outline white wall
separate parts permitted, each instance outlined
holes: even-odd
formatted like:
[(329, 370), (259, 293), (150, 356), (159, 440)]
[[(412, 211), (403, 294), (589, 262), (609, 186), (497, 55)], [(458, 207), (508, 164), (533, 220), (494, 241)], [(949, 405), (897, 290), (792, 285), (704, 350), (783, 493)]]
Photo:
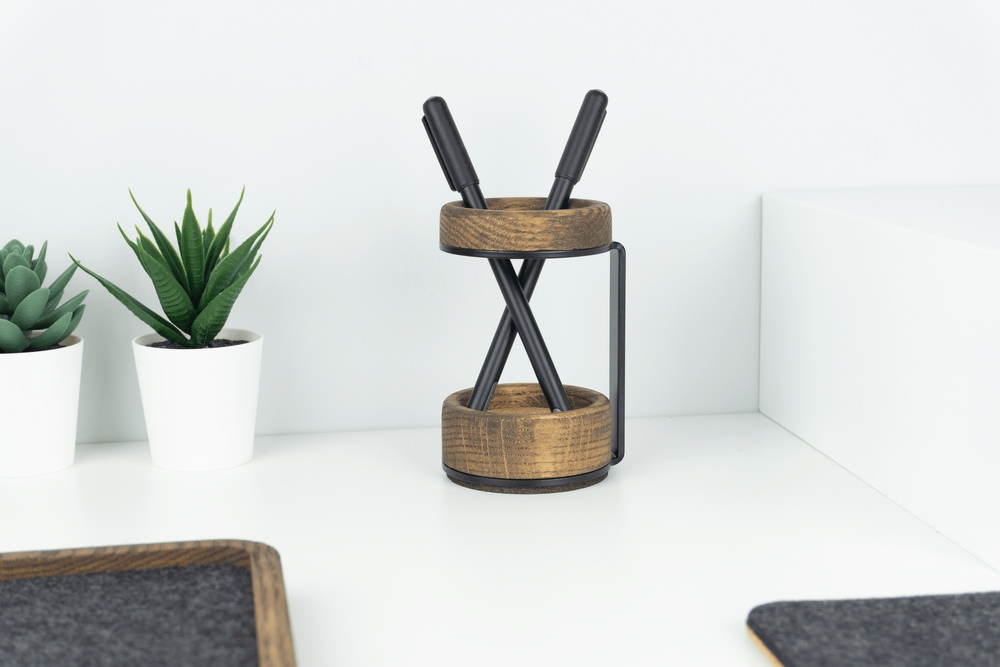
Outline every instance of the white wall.
[[(261, 267), (234, 310), (230, 324), (261, 330), (267, 339), (258, 431), (266, 433), (435, 425), (443, 396), (472, 384), (503, 304), (486, 263), (437, 251), (437, 209), (456, 195), (448, 191), (420, 124), (421, 103), (432, 94), (448, 99), (489, 196), (544, 195), (579, 103), (588, 88), (602, 88), (610, 97), (608, 118), (577, 195), (608, 201), (614, 211), (615, 235), (629, 250), (628, 415), (633, 416), (748, 411), (757, 409), (760, 193), (777, 188), (952, 184), (994, 181), (1000, 176), (1000, 7), (992, 2), (902, 2), (654, 1), (366, 2), (60, 2), (0, 2), (0, 237), (50, 243), (53, 271), (67, 251), (145, 298), (153, 295), (114, 225), (141, 222), (127, 195), (130, 187), (153, 218), (167, 224), (180, 217), (189, 186), (199, 213), (229, 211), (244, 183), (248, 191), (235, 233), (240, 239), (278, 210)], [(91, 289), (82, 332), (86, 346), (80, 438), (83, 442), (145, 437), (128, 341), (146, 328), (82, 273), (74, 286)], [(536, 312), (564, 382), (606, 388), (606, 257), (549, 262), (535, 298)], [(518, 349), (504, 379), (528, 380), (531, 369)]]

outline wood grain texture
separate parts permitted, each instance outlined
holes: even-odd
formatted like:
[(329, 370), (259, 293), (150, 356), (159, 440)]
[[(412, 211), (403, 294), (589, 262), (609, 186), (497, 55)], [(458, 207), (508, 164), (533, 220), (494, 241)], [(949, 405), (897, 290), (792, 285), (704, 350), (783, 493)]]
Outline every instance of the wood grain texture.
[(270, 546), (256, 542), (233, 540), (203, 541), (104, 547), (0, 554), (0, 580), (9, 580), (41, 577), (116, 572), (191, 566), (228, 564), (250, 570), (252, 582), (259, 667), (294, 667), (295, 661), (279, 554)]
[(776, 667), (783, 667), (783, 666), (770, 650), (756, 634), (747, 626), (747, 632), (753, 642), (773, 664)]
[(572, 198), (567, 209), (543, 211), (545, 199), (541, 198), (496, 198), (487, 200), (489, 210), (468, 209), (460, 202), (451, 202), (442, 207), (440, 217), (440, 243), (449, 246), (476, 250), (525, 252), (553, 250), (578, 250), (604, 246), (612, 242), (611, 209), (605, 202)]
[(566, 390), (573, 410), (560, 413), (550, 412), (539, 384), (499, 384), (487, 412), (466, 408), (471, 389), (456, 392), (445, 399), (442, 409), (442, 457), (444, 465), (467, 474), (504, 479), (545, 479), (583, 474), (600, 469), (611, 462), (611, 405), (607, 397), (593, 390), (567, 385)]

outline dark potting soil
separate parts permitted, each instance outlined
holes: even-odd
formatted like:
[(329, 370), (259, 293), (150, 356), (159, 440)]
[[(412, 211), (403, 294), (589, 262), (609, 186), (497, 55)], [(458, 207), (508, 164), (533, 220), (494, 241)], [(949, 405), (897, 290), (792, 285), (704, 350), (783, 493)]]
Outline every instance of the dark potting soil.
[(35, 667), (59, 665), (109, 665), (245, 667), (258, 664), (252, 586), (249, 570), (230, 565), (173, 567), (137, 571), (55, 576), (0, 581), (0, 666)]
[[(245, 340), (219, 339), (214, 339), (205, 347), (212, 348), (217, 348), (243, 344), (249, 342)], [(170, 341), (161, 341), (149, 345), (149, 347), (171, 349), (192, 349)]]

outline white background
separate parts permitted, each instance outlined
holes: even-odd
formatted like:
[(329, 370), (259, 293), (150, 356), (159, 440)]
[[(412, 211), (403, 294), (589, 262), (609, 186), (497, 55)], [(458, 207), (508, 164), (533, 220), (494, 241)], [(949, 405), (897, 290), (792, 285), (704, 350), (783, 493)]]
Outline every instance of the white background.
[[(448, 190), (420, 123), (421, 103), (434, 94), (448, 100), (489, 196), (544, 196), (584, 92), (599, 87), (610, 96), (608, 116), (577, 196), (608, 201), (614, 214), (615, 237), (629, 249), (628, 415), (641, 416), (752, 411), (757, 410), (761, 193), (771, 189), (969, 184), (997, 181), (1000, 169), (1000, 5), (990, 2), (613, 2), (514, 1), (510, 2), (199, 2), (0, 2), (0, 237), (50, 245), (50, 272), (63, 269), (67, 252), (153, 304), (153, 293), (115, 226), (142, 222), (127, 195), (130, 187), (147, 212), (164, 226), (181, 217), (187, 187), (203, 220), (209, 207), (224, 216), (247, 186), (234, 237), (242, 239), (278, 209), (262, 263), (234, 310), (230, 325), (258, 330), (266, 337), (258, 432), (278, 433), (436, 425), (442, 398), (472, 384), (503, 305), (485, 261), (446, 255), (437, 250), (438, 207), (457, 197)], [(142, 439), (144, 431), (129, 341), (147, 329), (82, 272), (70, 287), (91, 289), (81, 333), (86, 341), (80, 441)], [(564, 382), (605, 390), (607, 256), (548, 263), (535, 296), (536, 313)], [(523, 352), (516, 348), (505, 381), (531, 378)]]

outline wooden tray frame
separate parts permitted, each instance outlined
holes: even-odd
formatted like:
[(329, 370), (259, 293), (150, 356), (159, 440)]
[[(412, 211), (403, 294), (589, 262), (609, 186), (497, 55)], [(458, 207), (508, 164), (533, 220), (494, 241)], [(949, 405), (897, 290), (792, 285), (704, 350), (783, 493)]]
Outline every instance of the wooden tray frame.
[(175, 567), (227, 564), (247, 569), (251, 575), (259, 667), (295, 667), (288, 612), (279, 556), (275, 549), (263, 543), (235, 540), (199, 541), (9, 553), (0, 554), (0, 581), (53, 576), (118, 572)]

